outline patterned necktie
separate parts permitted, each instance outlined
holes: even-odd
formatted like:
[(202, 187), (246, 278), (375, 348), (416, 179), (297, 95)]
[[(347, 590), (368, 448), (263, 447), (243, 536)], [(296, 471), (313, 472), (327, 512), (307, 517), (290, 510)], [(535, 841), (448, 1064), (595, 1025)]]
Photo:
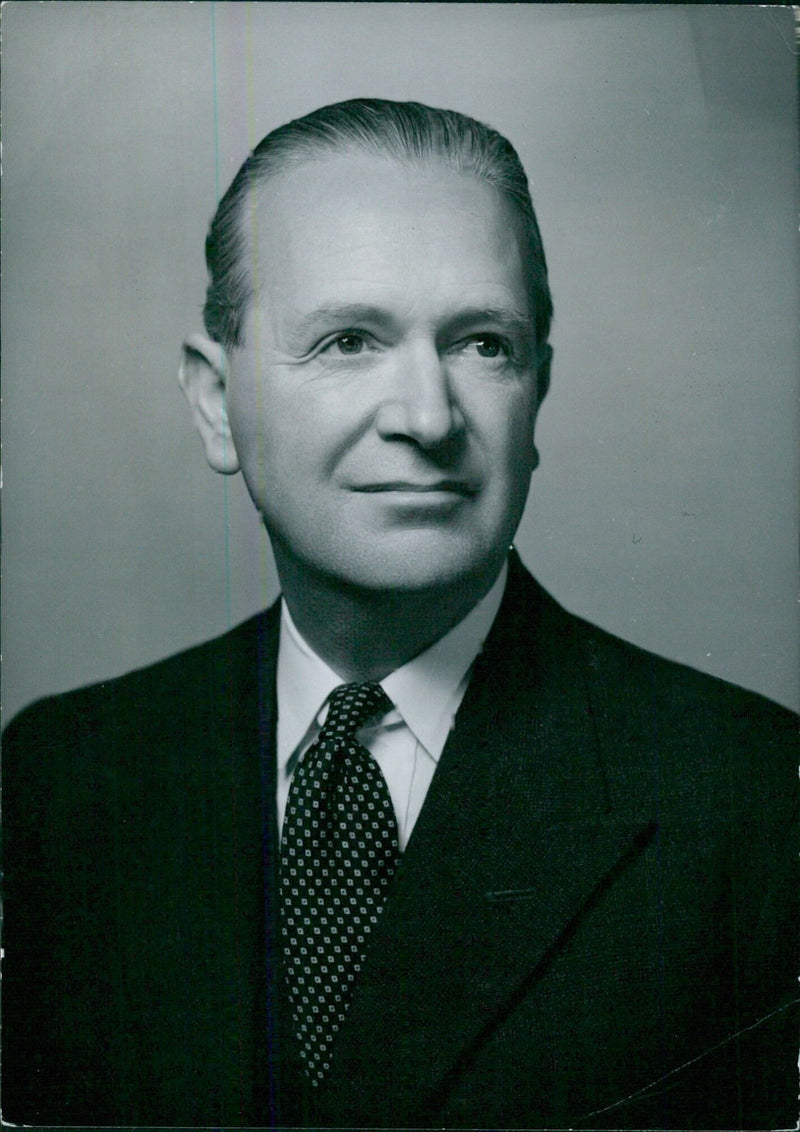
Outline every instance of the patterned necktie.
[(287, 981), (297, 1037), (306, 1072), (313, 1084), (318, 1086), (330, 1067), (330, 1048), (347, 1012), (352, 984), (362, 965), (369, 933), (378, 920), (399, 857), (397, 824), (387, 785), (376, 762), (354, 736), (369, 718), (390, 711), (392, 704), (378, 683), (344, 684), (331, 693), (328, 716), (315, 743), (306, 752), (294, 773), (287, 805), (281, 845), (281, 904)]

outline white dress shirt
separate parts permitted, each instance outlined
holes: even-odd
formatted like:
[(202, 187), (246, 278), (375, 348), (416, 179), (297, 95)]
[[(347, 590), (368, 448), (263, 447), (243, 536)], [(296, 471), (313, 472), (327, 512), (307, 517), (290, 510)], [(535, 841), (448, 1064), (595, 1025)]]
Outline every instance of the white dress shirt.
[[(395, 707), (375, 724), (359, 730), (358, 739), (374, 756), (386, 780), (397, 818), (400, 850), (404, 849), (412, 832), (469, 681), (472, 666), (490, 630), (502, 600), (507, 574), (506, 564), (491, 589), (460, 623), (424, 652), (379, 682)], [(279, 827), (282, 831), (292, 775), (298, 760), (318, 735), (328, 711), (327, 696), (343, 682), (299, 634), (286, 605), (282, 602), (277, 674), (277, 806)]]

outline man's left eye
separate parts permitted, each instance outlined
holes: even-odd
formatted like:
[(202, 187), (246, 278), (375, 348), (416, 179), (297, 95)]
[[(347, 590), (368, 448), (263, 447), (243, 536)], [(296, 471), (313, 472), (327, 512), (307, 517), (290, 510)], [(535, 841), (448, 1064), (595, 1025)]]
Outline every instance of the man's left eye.
[(484, 334), (475, 336), (470, 340), (475, 346), (479, 356), (489, 358), (495, 358), (508, 353), (504, 343), (501, 338), (493, 334)]

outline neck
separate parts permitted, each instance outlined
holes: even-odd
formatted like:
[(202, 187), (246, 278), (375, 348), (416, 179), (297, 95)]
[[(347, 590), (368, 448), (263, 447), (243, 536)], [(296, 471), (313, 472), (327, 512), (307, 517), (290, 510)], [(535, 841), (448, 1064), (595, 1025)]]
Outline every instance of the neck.
[(283, 594), (294, 622), (304, 639), (338, 676), (348, 682), (379, 681), (435, 643), (464, 618), (489, 590), (497, 577), (500, 567), (489, 576), (461, 581), (457, 584), (418, 591), (365, 590), (355, 587), (346, 587), (284, 561), (275, 553)]

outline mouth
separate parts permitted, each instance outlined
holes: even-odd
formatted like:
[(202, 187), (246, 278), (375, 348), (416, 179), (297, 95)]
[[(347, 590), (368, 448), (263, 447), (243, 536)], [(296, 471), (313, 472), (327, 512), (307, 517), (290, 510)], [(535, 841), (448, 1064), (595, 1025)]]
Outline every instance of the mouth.
[(428, 482), (397, 480), (361, 485), (353, 489), (357, 491), (370, 494), (382, 493), (404, 495), (456, 495), (468, 498), (474, 497), (477, 493), (477, 488), (470, 483), (462, 480), (444, 479)]

